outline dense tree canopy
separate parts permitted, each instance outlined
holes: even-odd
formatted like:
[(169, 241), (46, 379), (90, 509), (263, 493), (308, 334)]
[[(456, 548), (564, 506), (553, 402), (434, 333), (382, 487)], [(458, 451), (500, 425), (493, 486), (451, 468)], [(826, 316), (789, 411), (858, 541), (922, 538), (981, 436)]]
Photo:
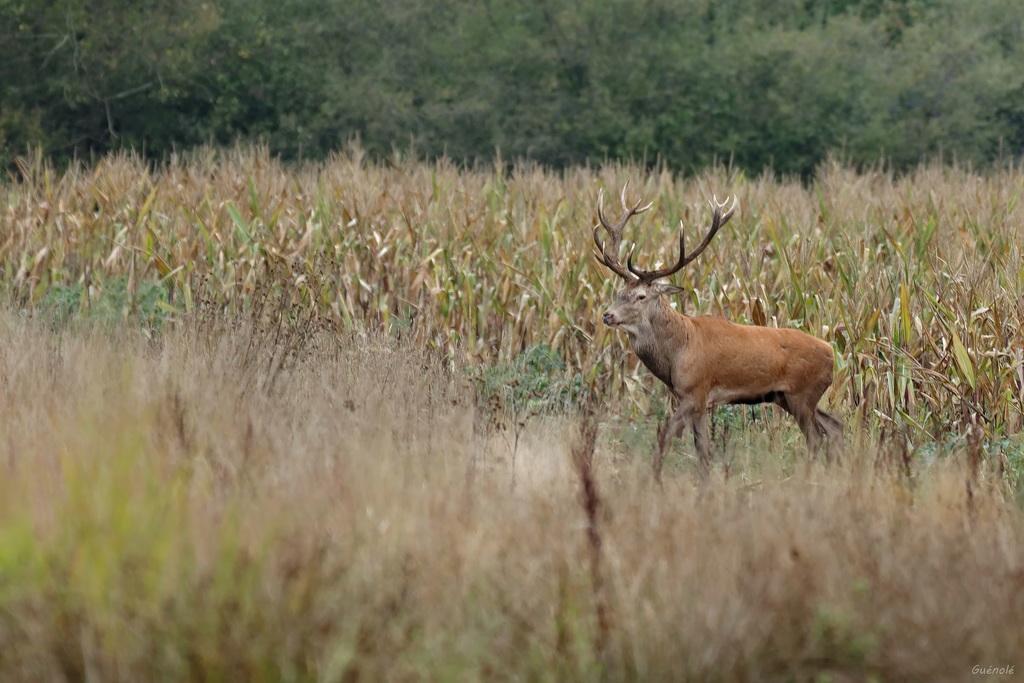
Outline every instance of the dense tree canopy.
[(259, 138), (285, 158), (322, 156), (356, 136), (373, 155), (397, 148), (470, 160), (500, 155), (557, 165), (620, 157), (659, 159), (684, 172), (723, 159), (747, 169), (808, 173), (831, 151), (859, 164), (884, 159), (900, 168), (938, 154), (980, 165), (1024, 151), (1024, 6), (1017, 0), (438, 0), (428, 3), (400, 0), (0, 0), (0, 160), (6, 162), (32, 145), (59, 159), (129, 146), (157, 158), (191, 145)]

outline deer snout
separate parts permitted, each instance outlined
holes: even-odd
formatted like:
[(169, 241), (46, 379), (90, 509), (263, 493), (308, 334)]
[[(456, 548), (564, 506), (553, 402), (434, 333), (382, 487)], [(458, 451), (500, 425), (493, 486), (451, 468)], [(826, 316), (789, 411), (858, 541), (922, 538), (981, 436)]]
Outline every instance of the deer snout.
[(609, 326), (612, 326), (616, 324), (616, 318), (610, 311), (606, 311), (603, 315), (602, 319), (604, 323)]

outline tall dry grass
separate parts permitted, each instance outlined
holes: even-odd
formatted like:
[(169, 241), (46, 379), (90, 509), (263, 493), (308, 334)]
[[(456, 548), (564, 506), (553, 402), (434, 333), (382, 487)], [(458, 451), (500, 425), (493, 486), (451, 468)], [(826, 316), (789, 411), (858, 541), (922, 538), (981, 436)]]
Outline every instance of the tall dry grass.
[(1024, 518), (995, 470), (983, 461), (972, 479), (966, 452), (928, 465), (915, 463), (912, 478), (872, 456), (853, 454), (840, 467), (720, 472), (701, 488), (691, 476), (670, 477), (663, 490), (653, 486), (645, 459), (624, 451), (609, 429), (568, 416), (533, 421), (524, 437), (513, 477), (510, 443), (476, 424), (474, 398), (458, 371), (411, 342), (306, 329), (295, 336), (212, 319), (188, 322), (152, 338), (138, 330), (71, 326), (62, 330), (10, 313), (0, 316), (0, 424), (0, 678), (7, 680), (268, 680), (547, 679), (804, 680), (828, 673), (835, 680), (963, 680), (974, 665), (1018, 664), (1024, 648)]
[(690, 180), (623, 165), (574, 169), (558, 174), (528, 165), (505, 170), (461, 169), (447, 162), (370, 164), (355, 150), (321, 164), (286, 168), (257, 148), (228, 152), (202, 151), (155, 170), (126, 155), (103, 158), (93, 167), (54, 172), (42, 159), (21, 160), (6, 193), (0, 244), (0, 278), (14, 301), (27, 305), (59, 300), (88, 310), (112, 287), (127, 291), (121, 309), (133, 311), (159, 281), (161, 314), (176, 317), (205, 307), (229, 313), (244, 310), (261, 287), (285, 290), (292, 305), (339, 329), (369, 323), (410, 328), (420, 343), (484, 363), (513, 356), (530, 344), (548, 343), (589, 380), (643, 409), (652, 380), (624, 357), (621, 340), (599, 324), (600, 312), (618, 285), (590, 258), (590, 234), (598, 188), (613, 191), (628, 179), (633, 191), (657, 202), (648, 220), (636, 228), (643, 262), (669, 257), (679, 216), (696, 235), (709, 218), (704, 201), (713, 193), (738, 195), (741, 209), (700, 261), (676, 279), (693, 292), (682, 304), (690, 313), (722, 314), (741, 321), (799, 327), (833, 342), (839, 356), (832, 402), (862, 422), (880, 421), (919, 443), (979, 421), (993, 435), (1019, 432), (1024, 410), (1024, 260), (1021, 256), (1024, 174), (1018, 167), (983, 175), (964, 169), (929, 165), (905, 176), (826, 165), (810, 186), (714, 169)]
[[(903, 177), (828, 166), (810, 186), (713, 170), (690, 180), (622, 165), (555, 174), (532, 166), (503, 171), (401, 161), (369, 165), (354, 151), (317, 166), (287, 167), (252, 149), (198, 153), (156, 170), (123, 155), (57, 173), (41, 159), (21, 161), (17, 175), (0, 188), (8, 201), (0, 223), (0, 285), (9, 303), (0, 315), (0, 680), (142, 679), (389, 680), (402, 679), (963, 680), (975, 667), (1024, 665), (1024, 513), (1021, 509), (1024, 277), (1020, 243), (1024, 172), (1014, 168), (986, 175), (932, 166)], [(840, 465), (826, 468), (803, 459), (796, 429), (770, 411), (722, 411), (715, 422), (716, 471), (699, 485), (680, 445), (664, 488), (652, 484), (648, 456), (661, 394), (613, 334), (596, 324), (616, 285), (588, 257), (596, 189), (629, 180), (635, 191), (657, 200), (657, 211), (638, 233), (646, 259), (667, 258), (675, 216), (699, 230), (704, 196), (736, 191), (743, 208), (697, 265), (677, 280), (693, 289), (685, 310), (805, 329), (829, 340), (837, 351), (836, 383), (828, 398), (848, 422), (851, 447)], [(550, 354), (522, 354), (546, 343), (566, 361), (564, 384)]]

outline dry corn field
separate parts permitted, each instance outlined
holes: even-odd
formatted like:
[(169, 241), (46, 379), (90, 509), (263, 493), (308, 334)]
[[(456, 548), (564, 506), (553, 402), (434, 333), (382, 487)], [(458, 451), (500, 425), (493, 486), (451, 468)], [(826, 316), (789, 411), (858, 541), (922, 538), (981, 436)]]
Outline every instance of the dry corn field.
[[(929, 165), (905, 176), (826, 165), (810, 183), (746, 177), (720, 167), (688, 179), (622, 164), (557, 172), (529, 166), (462, 168), (443, 162), (369, 162), (354, 149), (319, 165), (285, 166), (258, 149), (197, 152), (155, 169), (126, 155), (56, 171), (40, 159), (23, 159), (0, 188), (6, 200), (0, 231), (0, 680), (741, 680), (920, 681), (1003, 680), (1024, 669), (1024, 332), (1024, 168), (988, 172)], [(663, 487), (651, 481), (650, 456), (667, 393), (599, 318), (618, 285), (593, 259), (591, 233), (598, 189), (614, 192), (628, 179), (632, 196), (653, 199), (656, 207), (627, 232), (649, 264), (671, 259), (680, 216), (694, 241), (708, 221), (707, 197), (736, 193), (741, 209), (702, 257), (673, 280), (691, 293), (675, 300), (687, 312), (805, 330), (830, 342), (836, 353), (835, 380), (825, 404), (846, 422), (847, 447), (836, 465), (808, 460), (798, 429), (771, 407), (719, 408), (713, 419), (715, 465), (708, 481), (699, 480), (689, 438), (676, 442)]]

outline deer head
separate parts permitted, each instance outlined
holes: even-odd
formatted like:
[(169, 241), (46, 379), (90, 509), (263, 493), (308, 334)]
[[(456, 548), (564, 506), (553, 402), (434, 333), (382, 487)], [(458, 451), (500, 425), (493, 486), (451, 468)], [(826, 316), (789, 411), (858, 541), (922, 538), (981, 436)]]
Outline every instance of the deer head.
[[(619, 220), (612, 225), (605, 216), (603, 204), (603, 191), (599, 192), (597, 213), (600, 221), (593, 229), (597, 260), (611, 270), (625, 281), (625, 286), (618, 294), (613, 304), (603, 315), (603, 323), (613, 327), (621, 327), (634, 335), (642, 323), (648, 320), (661, 304), (660, 299), (663, 295), (683, 291), (676, 286), (658, 281), (674, 274), (700, 256), (718, 231), (732, 216), (739, 200), (733, 199), (730, 207), (729, 198), (721, 204), (715, 197), (709, 203), (713, 211), (711, 227), (698, 247), (690, 254), (686, 253), (684, 228), (680, 220), (679, 255), (674, 265), (652, 270), (643, 270), (633, 265), (634, 248), (630, 250), (625, 268), (618, 259), (624, 226), (631, 218), (650, 209), (654, 202), (641, 206), (642, 200), (630, 206), (626, 199), (627, 182), (623, 187), (620, 197), (623, 213)], [(608, 235), (607, 241), (603, 243), (598, 232), (603, 227)]]

